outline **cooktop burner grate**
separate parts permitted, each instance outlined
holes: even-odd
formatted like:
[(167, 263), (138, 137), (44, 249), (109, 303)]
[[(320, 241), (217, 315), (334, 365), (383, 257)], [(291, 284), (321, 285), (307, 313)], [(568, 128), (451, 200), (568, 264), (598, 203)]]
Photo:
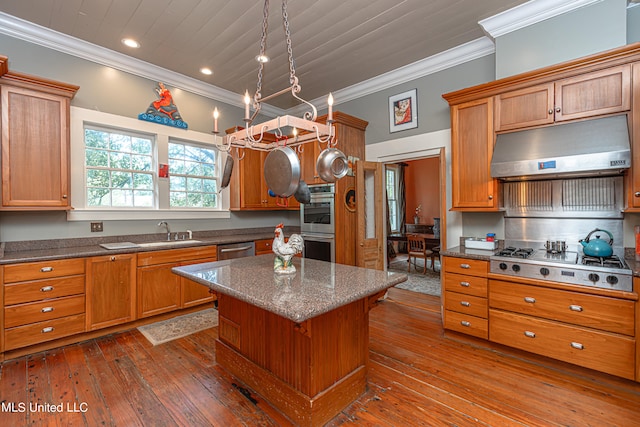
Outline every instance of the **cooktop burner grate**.
[(495, 254), (495, 255), (504, 257), (517, 258), (525, 259), (530, 257), (534, 252), (534, 248), (518, 248), (510, 246), (506, 247)]
[(581, 264), (589, 266), (596, 266), (614, 268), (626, 268), (626, 263), (621, 258), (616, 255), (613, 255), (609, 257), (594, 257), (585, 255), (582, 258)]

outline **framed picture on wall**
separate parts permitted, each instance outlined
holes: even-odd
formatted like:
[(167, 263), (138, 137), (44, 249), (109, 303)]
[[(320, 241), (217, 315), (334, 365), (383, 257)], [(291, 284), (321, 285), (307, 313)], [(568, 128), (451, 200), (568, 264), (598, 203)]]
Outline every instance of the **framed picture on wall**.
[(418, 127), (417, 98), (417, 89), (414, 89), (389, 97), (390, 133), (406, 130)]

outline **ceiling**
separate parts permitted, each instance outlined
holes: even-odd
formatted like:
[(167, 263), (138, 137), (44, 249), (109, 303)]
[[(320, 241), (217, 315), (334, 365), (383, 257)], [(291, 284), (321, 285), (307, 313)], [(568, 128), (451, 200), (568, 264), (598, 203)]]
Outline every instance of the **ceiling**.
[[(262, 24), (263, 2), (259, 0), (0, 0), (0, 11), (47, 28), (138, 59), (235, 93), (254, 92), (256, 88), (258, 64), (255, 59), (258, 53)], [(375, 77), (479, 38), (485, 35), (478, 22), (526, 2), (522, 0), (290, 0), (287, 5), (296, 73), (302, 87), (301, 97), (311, 100)], [(288, 87), (289, 68), (287, 59), (280, 0), (271, 0), (269, 9), (267, 54), (272, 60), (265, 65), (262, 96), (267, 96)], [(271, 105), (286, 109), (298, 104), (289, 94), (268, 101)], [(120, 41), (126, 37), (134, 38), (142, 44), (139, 49), (126, 48)], [(213, 75), (205, 76), (198, 71), (205, 66), (213, 69)]]

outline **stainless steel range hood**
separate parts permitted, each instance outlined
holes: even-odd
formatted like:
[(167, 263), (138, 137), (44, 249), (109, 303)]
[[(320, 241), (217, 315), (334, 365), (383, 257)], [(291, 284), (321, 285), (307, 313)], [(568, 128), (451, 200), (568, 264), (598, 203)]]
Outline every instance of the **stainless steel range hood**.
[(491, 163), (491, 177), (507, 180), (543, 179), (614, 175), (620, 174), (631, 165), (630, 140), (626, 115), (614, 116), (501, 134), (497, 136)]

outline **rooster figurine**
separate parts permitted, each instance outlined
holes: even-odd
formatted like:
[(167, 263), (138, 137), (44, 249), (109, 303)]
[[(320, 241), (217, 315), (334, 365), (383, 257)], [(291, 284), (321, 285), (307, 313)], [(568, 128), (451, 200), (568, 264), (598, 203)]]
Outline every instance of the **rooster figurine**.
[(272, 248), (273, 252), (277, 255), (274, 261), (274, 272), (278, 273), (287, 274), (295, 273), (296, 269), (291, 261), (292, 257), (301, 252), (303, 248), (303, 238), (297, 234), (293, 234), (289, 237), (288, 242), (284, 242), (284, 236), (282, 230), (284, 226), (281, 222), (275, 229), (275, 237), (273, 241)]

